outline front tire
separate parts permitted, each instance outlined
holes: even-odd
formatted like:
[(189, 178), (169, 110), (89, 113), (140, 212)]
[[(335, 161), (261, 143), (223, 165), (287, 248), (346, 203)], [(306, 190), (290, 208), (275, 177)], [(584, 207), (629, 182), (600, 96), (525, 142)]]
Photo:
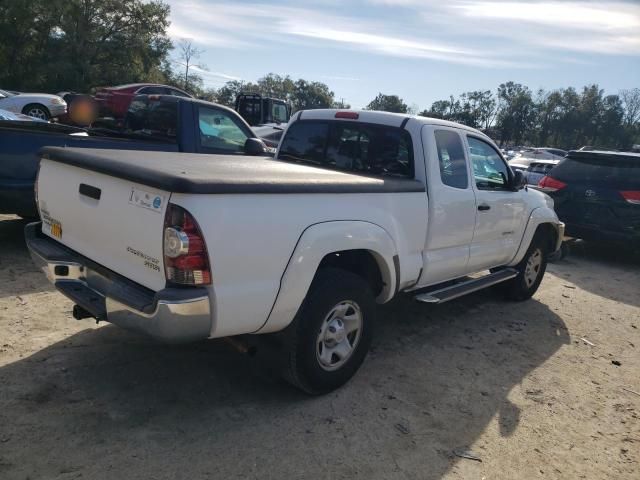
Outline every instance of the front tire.
[(40, 104), (35, 103), (33, 104), (29, 104), (24, 107), (22, 111), (23, 114), (36, 118), (47, 121), (49, 121), (51, 117), (49, 110), (44, 106)]
[(373, 326), (376, 307), (374, 296), (367, 282), (359, 276), (347, 271), (333, 268), (319, 270), (306, 298), (292, 323), (285, 332), (287, 338), (285, 379), (307, 393), (315, 395), (330, 392), (347, 382), (356, 372), (363, 362), (370, 348), (373, 334)]
[(505, 294), (508, 299), (516, 301), (523, 301), (532, 297), (539, 287), (545, 273), (548, 261), (548, 244), (542, 234), (538, 232), (533, 238), (529, 248), (521, 262), (515, 267), (518, 272), (517, 276), (503, 284)]

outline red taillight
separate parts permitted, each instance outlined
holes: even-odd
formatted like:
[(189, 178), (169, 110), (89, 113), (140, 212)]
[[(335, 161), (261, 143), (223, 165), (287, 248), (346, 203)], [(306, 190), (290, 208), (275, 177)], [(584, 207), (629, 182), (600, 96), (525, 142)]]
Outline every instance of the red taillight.
[(335, 118), (350, 119), (351, 119), (355, 120), (359, 118), (359, 113), (351, 111), (339, 111), (335, 113)]
[(560, 190), (566, 187), (567, 184), (556, 179), (550, 176), (544, 176), (539, 182), (537, 186), (547, 191), (551, 191), (551, 192)]
[(165, 219), (164, 240), (164, 262), (167, 281), (175, 284), (188, 285), (206, 285), (211, 283), (211, 274), (206, 246), (203, 236), (197, 223), (190, 213), (181, 207), (169, 203)]
[(640, 205), (640, 191), (621, 191), (620, 193), (623, 197), (628, 203)]

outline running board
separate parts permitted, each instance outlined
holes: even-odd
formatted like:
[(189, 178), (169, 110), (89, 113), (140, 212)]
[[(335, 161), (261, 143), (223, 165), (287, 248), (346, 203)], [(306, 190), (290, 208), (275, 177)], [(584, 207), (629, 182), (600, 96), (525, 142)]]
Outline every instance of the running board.
[(469, 280), (437, 290), (417, 295), (415, 299), (420, 302), (434, 304), (443, 303), (456, 298), (494, 285), (514, 278), (518, 275), (518, 271), (512, 268), (506, 268), (478, 278)]

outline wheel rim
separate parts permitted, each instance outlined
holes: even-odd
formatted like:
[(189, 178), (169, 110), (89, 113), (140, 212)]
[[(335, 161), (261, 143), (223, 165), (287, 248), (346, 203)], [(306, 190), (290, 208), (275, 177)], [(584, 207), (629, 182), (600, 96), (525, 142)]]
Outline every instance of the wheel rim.
[(542, 257), (543, 259), (542, 251), (537, 247), (531, 254), (527, 260), (524, 275), (524, 279), (527, 286), (529, 288), (535, 283), (540, 273), (542, 264)]
[(326, 371), (336, 370), (343, 366), (353, 354), (360, 340), (362, 330), (363, 318), (361, 310), (357, 303), (348, 300), (336, 304), (325, 318), (319, 330), (316, 343), (316, 355), (319, 365)]
[(27, 115), (33, 117), (45, 120), (47, 119), (47, 114), (42, 109), (35, 107), (28, 110)]

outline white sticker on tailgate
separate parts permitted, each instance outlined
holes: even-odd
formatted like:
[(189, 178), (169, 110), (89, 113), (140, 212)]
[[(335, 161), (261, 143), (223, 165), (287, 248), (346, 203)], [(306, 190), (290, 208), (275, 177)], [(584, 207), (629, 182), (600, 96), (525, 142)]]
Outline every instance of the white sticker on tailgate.
[(132, 188), (129, 203), (137, 206), (161, 213), (165, 202), (165, 196), (152, 193), (136, 188)]

